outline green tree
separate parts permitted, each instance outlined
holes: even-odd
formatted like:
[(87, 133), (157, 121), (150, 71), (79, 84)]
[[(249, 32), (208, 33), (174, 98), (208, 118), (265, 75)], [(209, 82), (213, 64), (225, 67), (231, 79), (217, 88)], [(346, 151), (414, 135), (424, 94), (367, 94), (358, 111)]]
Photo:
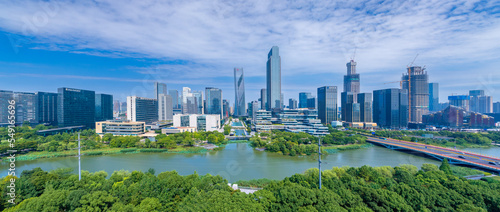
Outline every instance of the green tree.
[(448, 158), (444, 158), (441, 165), (440, 164), (439, 170), (440, 170), (447, 174), (451, 175), (452, 173), (452, 171), (447, 159)]

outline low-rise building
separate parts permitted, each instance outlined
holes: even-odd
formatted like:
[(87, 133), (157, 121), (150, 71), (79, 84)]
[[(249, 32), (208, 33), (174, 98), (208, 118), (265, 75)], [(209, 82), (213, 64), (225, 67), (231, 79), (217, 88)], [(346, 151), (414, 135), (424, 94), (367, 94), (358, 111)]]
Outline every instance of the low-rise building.
[(114, 135), (115, 136), (137, 136), (145, 133), (145, 122), (131, 122), (109, 121), (103, 121), (101, 122), (96, 122), (96, 133), (102, 136), (108, 133), (110, 133)]
[(195, 132), (197, 131), (195, 127), (170, 127), (168, 128), (164, 128), (161, 130), (162, 134), (168, 134), (166, 135), (173, 134), (187, 132)]
[(212, 115), (192, 114), (176, 114), (173, 118), (173, 127), (192, 127), (196, 128), (197, 131), (219, 131), (221, 128), (220, 115)]

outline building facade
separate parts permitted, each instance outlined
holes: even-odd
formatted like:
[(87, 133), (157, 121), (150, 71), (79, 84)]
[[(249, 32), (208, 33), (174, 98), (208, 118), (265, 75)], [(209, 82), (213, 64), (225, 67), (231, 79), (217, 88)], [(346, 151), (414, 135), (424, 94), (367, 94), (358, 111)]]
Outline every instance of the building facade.
[(260, 92), (261, 106), (261, 110), (267, 110), (267, 89), (263, 88), (263, 90), (262, 88)]
[(360, 107), (360, 122), (373, 122), (372, 115), (372, 94), (370, 93), (358, 93), (357, 98), (358, 103)]
[(95, 92), (93, 91), (77, 89), (62, 87), (64, 88), (58, 88), (58, 111), (57, 115), (59, 127), (82, 126), (89, 128), (95, 128)]
[(500, 113), (500, 102), (496, 102), (494, 103), (493, 104), (493, 113)]
[(35, 93), (19, 92), (14, 92), (15, 106), (15, 111), (16, 123), (21, 124), (25, 122), (34, 123), (38, 123), (38, 119), (37, 108), (38, 99)]
[(298, 107), (301, 108), (308, 108), (308, 99), (313, 97), (312, 96), (311, 93), (307, 92), (303, 92), (299, 93), (299, 103)]
[(173, 120), (173, 98), (169, 95), (164, 94), (160, 94), (157, 101), (158, 103), (158, 121), (162, 121)]
[(409, 104), (409, 121), (412, 122), (418, 123), (422, 122), (422, 115), (428, 114), (429, 108), (429, 92), (428, 77), (427, 73), (423, 67), (417, 66), (413, 66), (408, 68), (408, 73), (403, 74), (402, 81), (403, 89), (407, 90), (409, 94), (408, 98)]
[(38, 92), (36, 93), (38, 100), (38, 105), (37, 103), (38, 111), (37, 109), (38, 119), (38, 123), (42, 124), (46, 124), (54, 126), (57, 126), (57, 116), (58, 94), (56, 93)]
[(129, 122), (107, 121), (103, 121), (101, 122), (96, 122), (95, 125), (96, 129), (96, 133), (100, 135), (101, 137), (109, 133), (115, 136), (137, 136), (142, 134), (145, 133), (145, 122)]
[(266, 78), (267, 80), (267, 89), (266, 87), (267, 95), (267, 100), (268, 110), (281, 109), (281, 79), (281, 59), (279, 53), (279, 49), (277, 46), (273, 46), (268, 54)]
[(454, 96), (448, 96), (449, 104), (450, 105), (462, 108), (463, 109), (466, 111), (470, 111), (470, 107), (469, 109), (470, 103), (470, 96), (466, 95), (456, 95)]
[(376, 90), (373, 93), (373, 120), (378, 126), (386, 128), (394, 128), (398, 129), (402, 128), (406, 128), (408, 124), (408, 92), (404, 89), (399, 89), (394, 88), (390, 89)]
[(216, 114), (220, 115), (221, 119), (223, 118), (223, 109), (222, 90), (220, 89), (211, 87), (207, 87), (205, 90), (206, 105), (205, 114)]
[(437, 83), (429, 83), (429, 111), (438, 111), (439, 109), (439, 84)]
[(234, 116), (245, 116), (246, 111), (245, 106), (246, 102), (245, 100), (245, 96), (244, 77), (243, 68), (234, 68), (234, 73), (235, 93), (235, 112)]
[(298, 108), (298, 104), (296, 103), (298, 103), (296, 99), (294, 99), (290, 98), (289, 100), (289, 104), (288, 108), (291, 109), (296, 109)]
[(158, 103), (157, 99), (153, 99), (134, 96), (127, 96), (127, 120), (134, 122), (143, 122), (150, 123), (158, 121)]
[(179, 106), (181, 105), (179, 99), (179, 92), (176, 90), (169, 90), (168, 93), (172, 98), (173, 106), (174, 109), (178, 109), (182, 108)]
[(317, 93), (318, 103), (317, 107), (318, 109), (318, 118), (322, 121), (320, 122), (324, 124), (328, 124), (333, 121), (337, 121), (337, 87), (335, 86), (324, 86), (317, 89)]
[(178, 115), (174, 115), (173, 122), (173, 127), (192, 127), (196, 128), (197, 131), (219, 131), (221, 127), (220, 120), (220, 116), (218, 115), (212, 115), (192, 114), (176, 114)]
[(108, 94), (95, 94), (95, 120), (98, 121), (112, 120), (113, 118), (113, 96)]

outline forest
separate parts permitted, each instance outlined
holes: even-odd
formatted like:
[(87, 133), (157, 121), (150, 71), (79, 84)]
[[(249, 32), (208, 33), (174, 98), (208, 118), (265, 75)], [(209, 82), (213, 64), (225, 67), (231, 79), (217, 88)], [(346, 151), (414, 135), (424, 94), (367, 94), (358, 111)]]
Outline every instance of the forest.
[(47, 172), (39, 168), (23, 171), (16, 181), (16, 206), (7, 202), (6, 184), (11, 179), (10, 175), (0, 180), (2, 192), (0, 209), (7, 211), (143, 211), (320, 211), (500, 211), (500, 182), (489, 178), (481, 180), (469, 180), (451, 174), (449, 165), (445, 162), (439, 167), (432, 164), (424, 164), (419, 171), (416, 166), (406, 165), (395, 167), (336, 167), (322, 171), (322, 189), (318, 185), (319, 173), (317, 168), (279, 180), (251, 181), (265, 185), (263, 189), (251, 194), (247, 194), (232, 190), (227, 184), (227, 180), (219, 176), (191, 174), (183, 177), (173, 170), (156, 174), (153, 168), (144, 173), (137, 171), (117, 171), (108, 176), (106, 172), (82, 172), (82, 180), (78, 182), (78, 176), (71, 173), (71, 169), (59, 169)]

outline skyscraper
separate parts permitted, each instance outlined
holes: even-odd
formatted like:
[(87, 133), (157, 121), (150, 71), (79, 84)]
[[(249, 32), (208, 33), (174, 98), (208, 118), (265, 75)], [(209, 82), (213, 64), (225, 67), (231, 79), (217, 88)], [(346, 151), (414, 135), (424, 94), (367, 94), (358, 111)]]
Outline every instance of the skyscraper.
[(483, 96), (485, 95), (484, 90), (470, 90), (469, 93), (470, 96)]
[(228, 100), (224, 99), (223, 102), (223, 118), (226, 118), (230, 116), (230, 108)]
[(493, 109), (493, 104), (491, 96), (486, 96), (484, 92), (484, 90), (471, 90), (469, 91), (470, 99), (470, 103), (469, 101), (470, 107), (470, 111), (481, 113), (492, 113)]
[(195, 97), (196, 112), (194, 113), (199, 114), (203, 114), (204, 111), (203, 106), (204, 108), (203, 99), (203, 92), (201, 91), (194, 91), (192, 92), (194, 99)]
[(449, 104), (450, 105), (462, 108), (463, 109), (466, 111), (470, 111), (470, 107), (469, 109), (470, 103), (470, 96), (466, 95), (455, 95), (453, 96), (448, 96)]
[(493, 104), (493, 113), (500, 113), (500, 102), (496, 102), (494, 103)]
[(171, 97), (172, 98), (173, 106), (174, 109), (178, 109), (180, 108), (179, 97), (179, 92), (176, 90), (169, 90), (168, 93)]
[(280, 109), (281, 105), (281, 59), (279, 55), (279, 49), (277, 46), (273, 46), (270, 51), (268, 55), (267, 66), (267, 98), (268, 110)]
[[(360, 92), (360, 75), (356, 73), (356, 65), (357, 63), (353, 60), (352, 60), (346, 64), (347, 70), (347, 75), (344, 75), (344, 92), (350, 92), (354, 94), (352, 95), (358, 95), (356, 94)], [(356, 102), (356, 97), (354, 97), (354, 102)]]
[(307, 108), (312, 109), (316, 109), (316, 98), (311, 96), (311, 97), (307, 99)]
[(8, 106), (11, 104), (8, 102), (12, 102), (14, 99), (13, 91), (10, 91), (0, 90), (0, 123), (3, 124), (7, 124), (9, 121), (8, 117), (9, 115), (9, 110)]
[(311, 93), (307, 92), (300, 92), (299, 95), (299, 103), (298, 107), (301, 108), (308, 108), (308, 99), (313, 97), (312, 96)]
[(58, 94), (56, 93), (38, 92), (36, 93), (38, 100), (38, 105), (37, 103), (38, 111), (37, 109), (38, 119), (38, 123), (45, 124), (47, 124), (55, 126), (57, 125), (57, 108), (58, 102), (57, 104)]
[(155, 82), (154, 84), (155, 90), (155, 98), (158, 99), (159, 97), (159, 95), (163, 94), (167, 94), (167, 85), (164, 83)]
[(206, 107), (205, 114), (216, 114), (220, 115), (221, 119), (223, 119), (223, 109), (222, 90), (220, 89), (211, 87), (207, 87), (205, 90)]
[(429, 111), (438, 111), (439, 105), (439, 84), (437, 83), (429, 83)]
[(157, 99), (153, 99), (134, 96), (127, 96), (127, 119), (134, 122), (138, 122), (139, 121), (149, 123), (153, 122), (158, 121), (158, 103)]
[(357, 100), (360, 106), (360, 122), (372, 122), (372, 94), (370, 93), (358, 93), (357, 98)]
[(263, 88), (262, 90), (261, 88), (261, 109), (264, 110), (268, 110), (267, 107), (267, 90)]
[(182, 113), (185, 114), (198, 114), (198, 108), (199, 106), (198, 101), (200, 101), (200, 94), (194, 94), (196, 91), (192, 93), (190, 88), (188, 87), (183, 87), (182, 104)]
[(422, 115), (428, 114), (429, 108), (429, 92), (428, 77), (427, 73), (423, 67), (417, 66), (413, 66), (408, 68), (408, 73), (403, 74), (402, 79), (403, 89), (408, 90), (409, 96), (409, 121), (418, 123), (422, 121)]
[(360, 122), (360, 107), (359, 103), (354, 102), (357, 98), (357, 94), (355, 94), (351, 92), (342, 92), (341, 95), (341, 112), (342, 120), (346, 122)]
[(164, 94), (160, 94), (157, 101), (158, 105), (158, 120), (160, 121), (173, 120), (173, 98), (169, 95)]
[(289, 109), (297, 109), (297, 100), (295, 99), (290, 98), (289, 101)]
[(317, 93), (318, 103), (317, 107), (318, 109), (318, 117), (321, 121), (324, 124), (328, 124), (332, 122), (337, 120), (337, 87), (335, 86), (324, 86), (317, 89)]
[(373, 121), (376, 122), (379, 127), (388, 128), (406, 128), (408, 124), (408, 92), (403, 89), (399, 89), (394, 88), (390, 89), (377, 90), (373, 91)]
[(245, 96), (244, 79), (243, 68), (234, 68), (234, 72), (235, 92), (235, 116), (245, 116), (246, 111), (245, 108)]
[(98, 121), (102, 121), (109, 120), (113, 119), (113, 96), (108, 94), (95, 94), (95, 120)]
[(258, 101), (253, 101), (249, 103), (249, 108), (248, 117), (249, 115), (252, 119), (252, 122), (255, 123), (256, 119), (256, 114), (259, 109), (259, 105)]
[(88, 128), (95, 128), (95, 92), (93, 91), (77, 89), (62, 87), (64, 88), (58, 88), (58, 111), (57, 116), (58, 120), (58, 124), (60, 127), (79, 126), (85, 126)]

